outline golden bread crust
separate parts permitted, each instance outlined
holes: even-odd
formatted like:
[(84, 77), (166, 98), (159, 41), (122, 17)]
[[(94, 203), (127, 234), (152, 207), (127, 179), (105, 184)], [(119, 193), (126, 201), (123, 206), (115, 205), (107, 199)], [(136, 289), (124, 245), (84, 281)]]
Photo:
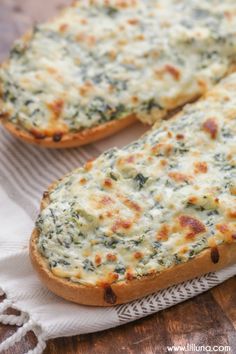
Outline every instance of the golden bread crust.
[[(111, 286), (107, 287), (83, 285), (75, 283), (67, 279), (56, 277), (49, 269), (46, 261), (38, 251), (37, 242), (39, 235), (38, 231), (34, 228), (30, 242), (30, 256), (32, 264), (38, 274), (40, 279), (47, 288), (57, 295), (67, 300), (80, 304), (94, 306), (110, 306), (129, 302), (173, 285), (198, 277), (207, 273), (216, 271), (228, 266), (236, 262), (236, 243), (226, 244), (222, 244), (217, 247), (219, 258), (215, 264), (211, 248), (207, 248), (194, 258), (185, 263), (179, 264), (171, 267), (161, 272), (141, 277), (141, 278), (123, 281), (111, 284)], [(44, 209), (50, 201), (46, 191), (41, 203), (41, 209)], [(57, 182), (55, 182), (49, 187), (49, 191), (54, 188)]]
[(132, 124), (137, 120), (135, 115), (133, 114), (118, 120), (114, 120), (94, 127), (89, 129), (85, 129), (80, 132), (72, 133), (68, 133), (64, 134), (61, 138), (56, 141), (51, 137), (39, 138), (34, 137), (33, 135), (7, 120), (3, 120), (3, 124), (6, 129), (13, 135), (18, 138), (28, 143), (37, 145), (48, 148), (71, 148), (80, 146), (85, 145), (104, 138), (113, 134), (127, 127)]

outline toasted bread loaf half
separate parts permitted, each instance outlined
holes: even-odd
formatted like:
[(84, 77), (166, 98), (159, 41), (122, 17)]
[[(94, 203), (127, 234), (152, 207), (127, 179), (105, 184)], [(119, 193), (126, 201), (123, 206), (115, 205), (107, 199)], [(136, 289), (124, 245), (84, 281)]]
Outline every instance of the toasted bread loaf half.
[(158, 290), (227, 266), (236, 262), (236, 186), (235, 182), (236, 92), (236, 74), (232, 74), (197, 102), (187, 106), (170, 120), (156, 126), (137, 141), (121, 149), (114, 148), (105, 152), (97, 159), (89, 162), (83, 167), (73, 171), (59, 181), (55, 182), (44, 195), (39, 216), (30, 243), (30, 254), (33, 265), (44, 284), (52, 291), (66, 299), (78, 303), (97, 306), (108, 306), (127, 302), (144, 296)]
[(76, 1), (50, 22), (36, 26), (13, 45), (9, 59), (0, 68), (0, 116), (6, 128), (16, 136), (28, 142), (47, 147), (58, 148), (79, 146), (102, 138), (125, 128), (137, 118), (143, 122), (153, 124), (177, 107), (201, 95), (233, 69), (236, 55), (236, 38), (234, 30), (236, 21), (236, 7), (228, 0), (214, 7), (206, 0), (200, 2), (155, 0), (150, 1), (141, 0), (137, 1), (115, 1), (111, 3), (106, 1)]

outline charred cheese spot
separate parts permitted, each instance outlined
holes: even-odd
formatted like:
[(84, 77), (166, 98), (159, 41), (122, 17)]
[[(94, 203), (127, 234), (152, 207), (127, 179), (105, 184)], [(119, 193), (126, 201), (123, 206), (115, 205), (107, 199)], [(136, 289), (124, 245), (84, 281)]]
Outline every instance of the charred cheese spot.
[(229, 228), (227, 224), (217, 224), (216, 227), (216, 229), (220, 231), (222, 234), (226, 234), (229, 230)]
[(187, 182), (192, 180), (192, 176), (189, 175), (184, 173), (178, 172), (169, 172), (168, 175), (170, 178), (177, 182), (184, 182), (188, 181)]
[(64, 100), (60, 99), (58, 99), (48, 104), (48, 108), (53, 112), (54, 116), (54, 118), (59, 118), (62, 113), (64, 105)]
[(90, 171), (92, 169), (93, 165), (93, 160), (89, 161), (85, 164), (85, 166), (84, 167), (86, 171)]
[(236, 227), (235, 223), (232, 223), (228, 222), (228, 224), (218, 224), (216, 225), (216, 229), (219, 233), (224, 241), (228, 243), (232, 243), (234, 240), (235, 239)]
[(177, 68), (171, 65), (166, 65), (165, 67), (165, 71), (171, 75), (172, 76), (174, 80), (178, 81), (180, 78), (181, 73), (180, 72)]
[(112, 283), (113, 283), (119, 279), (119, 274), (115, 273), (109, 273), (108, 278), (109, 278), (109, 282)]
[(114, 204), (114, 202), (111, 197), (107, 196), (103, 196), (101, 199), (101, 204), (105, 206), (106, 205)]
[(198, 203), (198, 197), (196, 196), (190, 196), (188, 199), (188, 203), (190, 204), (194, 204), (193, 205)]
[(164, 224), (164, 226), (163, 224), (157, 233), (157, 239), (160, 240), (167, 240), (170, 232), (170, 227), (168, 225)]
[(151, 150), (153, 154), (157, 155), (161, 155), (168, 156), (172, 153), (173, 149), (173, 145), (169, 144), (160, 143), (156, 145), (151, 149)]
[(138, 260), (143, 258), (143, 253), (141, 252), (135, 252), (134, 254), (134, 258)]
[(133, 154), (131, 155), (127, 155), (129, 156), (123, 157), (118, 159), (117, 164), (121, 166), (125, 166), (126, 164), (130, 164), (134, 163), (136, 159), (139, 156), (137, 156)]
[(228, 211), (227, 216), (230, 218), (236, 218), (236, 209), (232, 209)]
[[(113, 61), (115, 60), (117, 56), (117, 52), (114, 50), (110, 50), (108, 53), (109, 58)], [(114, 88), (115, 87), (111, 85), (111, 87), (110, 85), (111, 89), (110, 92), (112, 92)]]
[(132, 210), (133, 210), (138, 213), (142, 211), (140, 210), (142, 210), (140, 205), (136, 202), (128, 199), (127, 197), (125, 200), (124, 198), (124, 204), (129, 208)]
[(130, 99), (132, 99), (132, 102), (137, 103), (139, 102), (139, 98), (136, 96), (134, 96)]
[(201, 79), (197, 79), (197, 83), (200, 88), (203, 92), (206, 92), (208, 88), (207, 82), (206, 81)]
[(86, 96), (88, 95), (93, 91), (94, 87), (92, 83), (88, 81), (89, 82), (85, 82), (83, 86), (82, 84), (79, 88), (79, 92), (81, 96)]
[(81, 178), (80, 181), (81, 186), (82, 185), (86, 184), (87, 181), (86, 178)]
[(117, 219), (112, 227), (112, 231), (115, 232), (119, 231), (121, 229), (126, 229), (126, 230), (130, 229), (132, 225), (132, 221), (127, 220)]
[(103, 185), (105, 186), (103, 187), (111, 188), (113, 184), (112, 180), (107, 178), (106, 180), (105, 178)]
[(180, 79), (181, 73), (177, 68), (172, 65), (167, 64), (167, 65), (163, 66), (165, 67), (155, 69), (155, 77), (160, 80), (163, 80), (165, 74), (169, 74), (175, 81), (178, 81)]
[(109, 254), (106, 255), (106, 259), (111, 262), (115, 262), (117, 260), (117, 256), (114, 254), (109, 253)]
[(207, 173), (208, 169), (207, 163), (205, 162), (195, 162), (194, 165), (195, 169), (194, 167), (194, 172), (197, 173)]
[(134, 18), (132, 19), (128, 19), (127, 23), (128, 21), (128, 24), (133, 25), (137, 25), (139, 22), (139, 20)]
[(95, 257), (95, 263), (96, 265), (100, 265), (102, 262), (102, 260), (101, 256), (97, 254)]
[(189, 251), (189, 247), (186, 245), (187, 246), (182, 246), (179, 251), (180, 256), (182, 253), (182, 255), (188, 252)]
[(177, 134), (176, 137), (177, 140), (183, 140), (184, 139), (184, 135), (182, 134)]
[(214, 118), (210, 118), (206, 120), (203, 124), (203, 130), (209, 134), (212, 139), (216, 139), (218, 131), (218, 126), (217, 122)]
[(59, 31), (63, 33), (64, 32), (66, 32), (69, 26), (67, 23), (63, 23), (65, 24), (61, 24), (59, 28)]
[(162, 167), (166, 167), (168, 165), (168, 161), (164, 159), (162, 159), (161, 161), (160, 159), (160, 164)]
[[(48, 65), (47, 70), (49, 73), (50, 74), (58, 74), (57, 68), (56, 70), (54, 67), (49, 66)], [(49, 107), (50, 109), (50, 105), (49, 103)]]
[(181, 215), (179, 218), (180, 225), (184, 228), (186, 228), (190, 229), (190, 231), (186, 236), (186, 238), (192, 238), (201, 233), (202, 233), (206, 231), (205, 225), (199, 220), (190, 216), (186, 215)]

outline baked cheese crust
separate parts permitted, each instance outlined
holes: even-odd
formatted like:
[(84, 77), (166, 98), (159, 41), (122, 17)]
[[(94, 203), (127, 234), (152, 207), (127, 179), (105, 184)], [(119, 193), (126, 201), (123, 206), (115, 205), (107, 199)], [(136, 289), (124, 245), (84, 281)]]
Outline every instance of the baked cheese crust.
[(25, 132), (43, 144), (48, 145), (47, 138), (59, 144), (67, 134), (73, 134), (133, 115), (142, 121), (150, 124), (165, 116), (167, 112), (200, 95), (224, 76), (234, 65), (236, 50), (236, 3), (231, 0), (200, 0), (129, 0), (81, 0), (74, 3), (51, 22), (35, 26), (33, 30), (15, 43), (11, 51), (9, 60), (0, 69), (0, 87), (1, 97), (0, 114), (10, 131), (30, 142), (29, 136), (21, 132)]
[[(187, 105), (180, 113), (170, 120), (158, 125), (137, 141), (121, 149), (114, 148), (104, 153), (97, 159), (74, 171), (55, 183), (45, 194), (41, 212), (37, 220), (33, 238), (32, 255), (35, 264), (44, 261), (47, 278), (65, 279), (64, 288), (80, 286), (86, 291), (98, 290), (105, 287), (113, 300), (111, 286), (120, 290), (119, 285), (132, 287), (148, 277), (161, 277), (166, 285), (208, 272), (219, 264), (221, 267), (236, 261), (235, 245), (236, 239), (236, 74), (232, 74), (213, 89), (195, 104)], [(139, 297), (158, 288), (158, 284), (131, 293), (128, 299)], [(102, 304), (98, 301), (91, 299), (87, 303)], [(72, 297), (66, 297), (80, 303), (80, 296), (76, 300)], [(57, 285), (57, 293), (63, 293)], [(180, 275), (176, 273), (177, 269), (181, 269)], [(165, 273), (170, 281), (165, 281)], [(86, 298), (82, 302), (86, 304)]]

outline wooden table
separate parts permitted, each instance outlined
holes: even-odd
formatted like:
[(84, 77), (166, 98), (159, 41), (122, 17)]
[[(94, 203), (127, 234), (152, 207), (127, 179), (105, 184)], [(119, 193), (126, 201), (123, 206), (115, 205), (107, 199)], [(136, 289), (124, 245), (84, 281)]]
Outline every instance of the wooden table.
[[(143, 354), (155, 353), (160, 354), (167, 352), (166, 345), (185, 345), (189, 344), (215, 346), (226, 345), (231, 346), (231, 354), (236, 353), (236, 278), (232, 278), (214, 289), (176, 306), (135, 322), (113, 329), (93, 334), (58, 339), (49, 341), (44, 354), (70, 354), (74, 353), (83, 354), (91, 353), (96, 354), (124, 354), (128, 353)], [(44, 20), (69, 1), (63, 0), (51, 0), (47, 1), (31, 0), (0, 0), (0, 61), (5, 57), (13, 40), (31, 26), (35, 21)], [(21, 354), (34, 347), (36, 340), (33, 333), (28, 333), (22, 341), (3, 354)], [(16, 327), (0, 325), (0, 342), (16, 331)]]

